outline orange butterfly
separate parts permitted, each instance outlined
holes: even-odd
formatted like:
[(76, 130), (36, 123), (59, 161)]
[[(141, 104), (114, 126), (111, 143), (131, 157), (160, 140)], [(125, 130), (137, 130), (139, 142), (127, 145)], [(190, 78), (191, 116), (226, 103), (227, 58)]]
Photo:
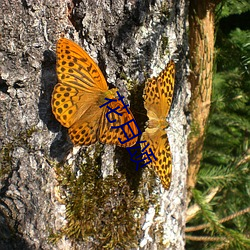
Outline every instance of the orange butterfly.
[[(65, 127), (69, 128), (68, 132), (72, 142), (76, 145), (90, 145), (98, 141), (108, 144), (114, 144), (123, 147), (129, 147), (134, 145), (137, 141), (137, 137), (134, 136), (138, 130), (133, 116), (129, 108), (125, 109), (122, 101), (116, 98), (117, 88), (109, 90), (105, 79), (101, 71), (97, 65), (83, 49), (75, 43), (65, 38), (59, 38), (56, 49), (57, 57), (57, 67), (58, 83), (54, 88), (52, 96), (52, 110), (57, 120)], [(105, 98), (111, 99), (111, 102), (106, 106), (99, 108), (108, 101)], [(115, 111), (111, 113), (110, 109)], [(129, 123), (130, 127), (125, 125)]]
[(149, 144), (151, 149), (156, 158), (152, 157), (152, 163), (149, 164), (149, 166), (153, 167), (160, 178), (162, 184), (165, 189), (169, 189), (171, 181), (172, 163), (170, 147), (167, 135), (164, 129), (168, 127), (168, 122), (165, 120), (169, 112), (172, 100), (174, 87), (175, 71), (175, 66), (173, 61), (170, 61), (167, 65), (165, 69), (160, 73), (158, 77), (154, 77), (150, 79), (148, 79), (145, 85), (143, 96), (145, 109), (147, 110), (147, 115), (149, 119), (148, 126), (145, 131), (142, 135), (141, 139), (142, 141), (146, 140), (146, 142), (141, 145), (142, 151), (149, 142)]

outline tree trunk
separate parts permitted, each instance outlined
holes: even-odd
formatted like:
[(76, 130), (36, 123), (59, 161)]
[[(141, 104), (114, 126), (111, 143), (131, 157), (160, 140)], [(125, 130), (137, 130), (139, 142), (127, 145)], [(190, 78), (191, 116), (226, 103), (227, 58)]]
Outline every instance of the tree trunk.
[[(186, 1), (140, 1), (90, 1), (61, 1), (1, 0), (0, 13), (1, 42), (0, 47), (0, 100), (1, 104), (0, 141), (1, 152), (0, 159), (1, 198), (0, 209), (0, 249), (104, 249), (184, 249), (184, 242), (187, 155), (187, 134), (188, 128), (184, 110), (189, 101), (187, 78), (187, 32), (185, 27), (187, 11)], [(109, 84), (118, 87), (121, 94), (131, 101), (131, 109), (142, 131), (147, 114), (143, 109), (142, 91), (146, 77), (158, 74), (172, 57), (176, 63), (176, 81), (174, 97), (169, 119), (170, 125), (168, 133), (173, 159), (172, 183), (169, 192), (163, 189), (158, 178), (147, 167), (136, 172), (126, 150), (98, 143), (89, 147), (73, 148), (67, 138), (67, 131), (58, 124), (51, 111), (51, 93), (57, 81), (55, 66), (55, 44), (62, 34), (78, 43), (97, 61)]]
[[(190, 50), (190, 55), (191, 73), (189, 77), (189, 80), (191, 84), (191, 90), (192, 96), (189, 107), (192, 120), (192, 125), (188, 143), (189, 159), (189, 164), (187, 184), (188, 190), (190, 190), (195, 187), (197, 175), (202, 157), (202, 152), (205, 134), (206, 124), (210, 110), (212, 86), (214, 51), (214, 29), (215, 9), (217, 1), (206, 0), (198, 3), (196, 0), (191, 0), (189, 10), (189, 20), (190, 34), (189, 38)], [(190, 202), (191, 192), (189, 192), (188, 197)]]

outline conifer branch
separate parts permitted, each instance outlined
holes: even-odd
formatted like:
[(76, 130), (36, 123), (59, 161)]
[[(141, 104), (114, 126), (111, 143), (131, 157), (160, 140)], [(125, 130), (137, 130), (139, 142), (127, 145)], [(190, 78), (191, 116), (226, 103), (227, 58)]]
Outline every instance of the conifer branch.
[(237, 168), (243, 164), (244, 164), (248, 162), (250, 162), (250, 149), (248, 149), (245, 156), (238, 162), (236, 166)]
[[(196, 204), (192, 205), (192, 206), (188, 208), (186, 215), (186, 223), (190, 221), (191, 219), (195, 217), (197, 213), (201, 210), (201, 207), (197, 204)], [(205, 198), (205, 202), (208, 203), (212, 200), (217, 193), (219, 189), (219, 187), (218, 187), (211, 189), (209, 193)]]
[(196, 236), (186, 235), (186, 239), (189, 240), (196, 241), (211, 242), (221, 241), (225, 241), (228, 239), (225, 237), (218, 237), (202, 236)]
[[(250, 207), (246, 208), (242, 210), (232, 214), (232, 215), (222, 218), (224, 219), (219, 220), (219, 223), (223, 223), (227, 221), (231, 220), (237, 217), (246, 213), (250, 212)], [(207, 224), (204, 224), (192, 227), (186, 227), (185, 232), (190, 232), (197, 231), (210, 227), (210, 223), (205, 223)]]

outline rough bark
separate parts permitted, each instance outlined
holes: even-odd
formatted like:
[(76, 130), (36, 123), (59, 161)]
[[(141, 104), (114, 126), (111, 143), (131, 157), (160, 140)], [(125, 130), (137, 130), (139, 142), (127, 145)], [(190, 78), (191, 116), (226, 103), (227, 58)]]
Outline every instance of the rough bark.
[[(191, 115), (192, 122), (191, 131), (188, 142), (189, 162), (187, 185), (189, 191), (190, 190), (195, 187), (197, 177), (196, 177), (199, 170), (202, 157), (202, 152), (207, 121), (210, 109), (212, 88), (213, 67), (214, 51), (214, 29), (215, 9), (217, 1), (206, 0), (198, 3), (196, 0), (191, 0), (189, 8), (189, 20), (190, 34), (189, 38), (190, 52), (190, 57), (191, 73), (189, 77), (189, 80), (191, 84), (191, 90), (192, 96), (190, 102), (189, 108)], [(191, 192), (188, 195), (190, 201)]]
[[(91, 1), (63, 1), (1, 0), (0, 13), (0, 56), (1, 60), (0, 71), (0, 143), (1, 151), (0, 162), (1, 166), (0, 207), (0, 249), (103, 249), (105, 244), (117, 249), (132, 249), (138, 247), (142, 249), (184, 249), (184, 242), (187, 155), (187, 134), (188, 128), (184, 111), (188, 103), (187, 67), (186, 4), (184, 0), (174, 1)], [(145, 78), (161, 71), (171, 56), (176, 62), (176, 78), (175, 95), (169, 119), (170, 125), (168, 132), (173, 158), (173, 175), (171, 189), (167, 191), (160, 188), (159, 181), (147, 167), (139, 172), (134, 171), (135, 166), (126, 160), (127, 154), (126, 150), (98, 144), (91, 147), (73, 148), (67, 139), (67, 131), (61, 127), (52, 114), (50, 103), (52, 90), (57, 81), (55, 66), (55, 43), (62, 33), (83, 46), (93, 58), (97, 60), (109, 83), (119, 88), (121, 94), (131, 101), (131, 108), (141, 127), (146, 119), (139, 116), (136, 107), (142, 107), (142, 91)], [(122, 228), (119, 224), (114, 224), (115, 218), (111, 217), (96, 229), (96, 233), (80, 240), (75, 237), (63, 236), (56, 242), (48, 241), (52, 234), (59, 232), (66, 233), (61, 229), (67, 224), (65, 210), (72, 201), (69, 197), (75, 190), (67, 185), (72, 182), (64, 178), (79, 174), (79, 166), (84, 163), (88, 164), (90, 174), (97, 169), (101, 173), (95, 183), (114, 184), (102, 189), (110, 191), (110, 196), (102, 198), (96, 197), (101, 188), (91, 195), (95, 202), (103, 199), (105, 203), (99, 205), (110, 212), (109, 205), (118, 206), (124, 203), (124, 211), (118, 211), (116, 215), (127, 214), (131, 220)], [(112, 237), (104, 242), (98, 236), (106, 227), (111, 229)], [(119, 231), (131, 227), (131, 231), (125, 231), (120, 235), (114, 234)], [(99, 223), (102, 218), (90, 218), (94, 223)], [(127, 81), (121, 80), (121, 75), (125, 75)], [(92, 212), (83, 210), (87, 214)]]

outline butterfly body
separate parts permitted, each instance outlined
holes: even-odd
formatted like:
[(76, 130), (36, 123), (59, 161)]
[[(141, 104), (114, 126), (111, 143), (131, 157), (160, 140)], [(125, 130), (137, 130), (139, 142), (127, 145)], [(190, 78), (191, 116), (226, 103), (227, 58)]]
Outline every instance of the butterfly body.
[[(112, 126), (118, 127), (129, 120), (134, 119), (131, 112), (124, 112), (122, 102), (116, 98), (117, 89), (108, 89), (106, 81), (101, 71), (94, 61), (90, 57), (82, 48), (73, 42), (65, 38), (61, 38), (58, 42), (56, 51), (57, 55), (57, 66), (58, 83), (54, 88), (52, 96), (52, 110), (56, 118), (64, 127), (68, 128), (68, 132), (71, 140), (75, 145), (90, 145), (98, 141), (109, 144), (114, 144), (123, 147), (128, 147), (134, 145), (138, 139), (136, 138), (124, 143), (120, 143), (126, 141), (126, 136), (121, 128), (112, 128)], [(110, 114), (115, 122), (109, 123), (106, 116), (109, 111), (108, 106), (99, 107), (107, 102), (106, 98), (114, 100), (109, 105), (109, 107), (117, 107), (122, 116), (115, 113)], [(127, 131), (128, 135), (132, 135), (130, 131)]]
[(171, 156), (170, 147), (167, 135), (165, 131), (169, 124), (166, 120), (171, 105), (174, 87), (175, 67), (173, 61), (170, 61), (164, 70), (160, 73), (158, 77), (154, 77), (150, 79), (149, 78), (145, 84), (143, 97), (144, 99), (144, 105), (147, 111), (147, 115), (149, 119), (147, 123), (147, 127), (142, 135), (141, 141), (147, 140), (142, 146), (142, 150), (148, 142), (149, 144), (156, 158), (157, 159), (151, 158), (153, 162), (148, 165), (154, 168), (156, 172), (159, 176), (162, 184), (164, 188), (169, 189), (171, 181), (172, 165), (172, 160)]

